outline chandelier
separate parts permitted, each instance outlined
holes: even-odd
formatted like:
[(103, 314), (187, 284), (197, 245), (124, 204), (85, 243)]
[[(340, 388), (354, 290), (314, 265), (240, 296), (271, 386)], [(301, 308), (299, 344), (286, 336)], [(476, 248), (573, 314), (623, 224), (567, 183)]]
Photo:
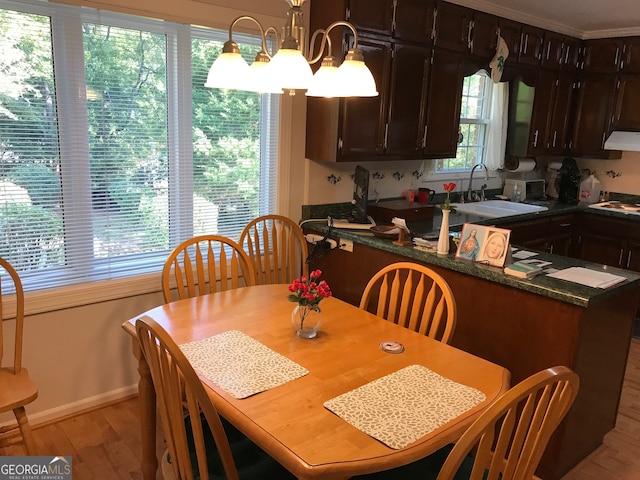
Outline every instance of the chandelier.
[[(327, 27), (315, 31), (308, 46), (301, 7), (306, 0), (285, 0), (290, 6), (281, 38), (277, 30), (271, 26), (266, 29), (253, 16), (240, 16), (233, 21), (229, 28), (229, 40), (225, 42), (221, 53), (212, 65), (207, 76), (206, 87), (245, 90), (262, 93), (271, 93), (282, 94), (286, 90), (292, 95), (298, 90), (306, 90), (306, 96), (329, 97), (372, 97), (378, 95), (374, 78), (364, 61), (362, 53), (358, 47), (357, 33), (353, 25), (345, 21), (336, 21)], [(232, 32), (237, 23), (244, 20), (249, 20), (257, 24), (261, 37), (261, 48), (250, 67), (242, 57), (238, 45), (232, 38)], [(337, 27), (348, 27), (353, 35), (353, 47), (349, 49), (341, 65), (331, 53), (331, 42), (328, 32)], [(274, 35), (279, 48), (274, 54), (268, 52), (267, 39), (268, 34)], [(320, 67), (314, 75), (310, 67), (322, 59)], [(319, 49), (314, 57), (313, 51), (317, 41), (321, 42)]]

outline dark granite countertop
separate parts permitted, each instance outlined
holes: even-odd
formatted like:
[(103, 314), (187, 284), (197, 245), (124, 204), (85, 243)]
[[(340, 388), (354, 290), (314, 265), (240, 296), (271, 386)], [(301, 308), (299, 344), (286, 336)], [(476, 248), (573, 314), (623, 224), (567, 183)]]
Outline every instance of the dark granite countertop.
[[(357, 243), (400, 255), (419, 262), (436, 266), (516, 288), (579, 306), (586, 307), (612, 296), (640, 287), (640, 274), (631, 271), (588, 262), (577, 259), (540, 252), (537, 258), (552, 262), (552, 267), (559, 270), (570, 267), (584, 267), (626, 277), (627, 281), (606, 289), (594, 288), (541, 275), (528, 280), (515, 278), (504, 274), (501, 268), (476, 263), (455, 258), (454, 251), (446, 256), (417, 249), (412, 246), (395, 246), (392, 241), (373, 236), (369, 231), (341, 230), (335, 231), (331, 236), (347, 239)], [(490, 219), (471, 214), (454, 213), (450, 214), (450, 232), (460, 231), (464, 223), (473, 223), (498, 226), (510, 222), (574, 212), (587, 212), (595, 216), (621, 217), (640, 222), (640, 215), (632, 215), (613, 211), (593, 209), (581, 205), (573, 206), (560, 204), (554, 201), (532, 203), (547, 206), (549, 210), (528, 214)], [(304, 218), (303, 228), (325, 234), (327, 230), (327, 222), (322, 219), (345, 204), (332, 204), (317, 206), (304, 206), (303, 211)], [(435, 209), (434, 217), (430, 220), (409, 223), (408, 225), (413, 235), (421, 235), (439, 231), (442, 216), (439, 209)], [(631, 199), (620, 199), (626, 201), (635, 201)]]

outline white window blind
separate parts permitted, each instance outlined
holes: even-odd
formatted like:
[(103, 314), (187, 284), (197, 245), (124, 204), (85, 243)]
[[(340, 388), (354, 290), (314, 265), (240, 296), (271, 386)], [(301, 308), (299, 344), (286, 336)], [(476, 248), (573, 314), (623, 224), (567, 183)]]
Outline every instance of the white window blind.
[[(207, 89), (203, 86), (209, 66), (220, 51), (227, 33), (83, 8), (49, 4), (0, 0), (0, 67), (4, 73), (0, 78), (0, 255), (10, 261), (20, 273), (27, 290), (101, 280), (159, 271), (169, 251), (183, 240), (197, 234), (214, 233), (236, 238), (246, 223), (257, 215), (273, 211), (275, 196), (278, 100), (268, 95)], [(237, 41), (257, 44), (255, 38), (238, 37)]]
[(458, 172), (469, 171), (475, 164), (483, 162), (488, 127), (490, 118), (491, 81), (483, 71), (474, 75), (465, 77), (463, 87), (460, 121), (460, 127), (461, 141), (458, 145), (455, 158), (437, 160), (436, 172)]

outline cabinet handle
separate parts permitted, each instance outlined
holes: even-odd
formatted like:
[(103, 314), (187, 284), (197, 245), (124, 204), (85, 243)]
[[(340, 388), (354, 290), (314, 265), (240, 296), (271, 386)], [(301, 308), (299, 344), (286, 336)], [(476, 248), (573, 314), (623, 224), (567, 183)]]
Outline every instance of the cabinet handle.
[(537, 147), (539, 131), (537, 128), (534, 134), (533, 147)]
[(621, 266), (622, 264), (623, 253), (623, 249), (621, 247), (620, 252), (619, 261), (618, 265)]
[(395, 0), (393, 1), (392, 10), (392, 25), (391, 23), (392, 28), (392, 32), (395, 32), (396, 28), (396, 16), (397, 0)]
[(614, 61), (614, 65), (617, 65), (619, 60), (619, 56), (620, 50), (618, 46), (616, 49), (616, 53)]
[(557, 226), (565, 228), (566, 227), (571, 227), (572, 224), (570, 223), (562, 223)]
[(385, 125), (384, 139), (383, 144), (383, 148), (386, 149), (388, 145), (387, 141), (388, 137), (388, 131), (389, 125), (387, 122)]
[(522, 53), (526, 54), (528, 49), (528, 34), (524, 34), (524, 50), (523, 48)]
[(422, 148), (426, 148), (426, 143), (427, 133), (428, 125), (425, 125), (423, 134), (422, 143)]
[(552, 146), (554, 147), (556, 146), (557, 132), (558, 131), (554, 131)]
[(630, 269), (630, 265), (631, 261), (632, 252), (630, 249), (628, 252), (627, 264), (626, 267), (628, 269)]
[(549, 248), (549, 253), (553, 254), (554, 246), (552, 243)]
[(468, 36), (467, 41), (469, 50), (472, 50), (473, 40), (473, 32), (474, 22), (472, 19), (469, 23), (468, 28)]
[(436, 39), (437, 29), (436, 25), (437, 21), (437, 17), (438, 11), (437, 13), (437, 8), (434, 8), (433, 19), (433, 23), (431, 35), (431, 40), (433, 41)]
[(340, 150), (341, 151), (343, 147), (343, 141), (341, 137), (338, 141), (338, 150)]

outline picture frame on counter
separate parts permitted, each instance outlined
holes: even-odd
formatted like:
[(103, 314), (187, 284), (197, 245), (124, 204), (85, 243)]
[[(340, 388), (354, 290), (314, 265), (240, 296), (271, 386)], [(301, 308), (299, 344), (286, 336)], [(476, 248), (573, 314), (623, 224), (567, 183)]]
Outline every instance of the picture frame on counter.
[(510, 236), (511, 230), (469, 223), (465, 223), (461, 232), (460, 239), (456, 253), (456, 258), (482, 263), (498, 267), (503, 267), (510, 251)]

